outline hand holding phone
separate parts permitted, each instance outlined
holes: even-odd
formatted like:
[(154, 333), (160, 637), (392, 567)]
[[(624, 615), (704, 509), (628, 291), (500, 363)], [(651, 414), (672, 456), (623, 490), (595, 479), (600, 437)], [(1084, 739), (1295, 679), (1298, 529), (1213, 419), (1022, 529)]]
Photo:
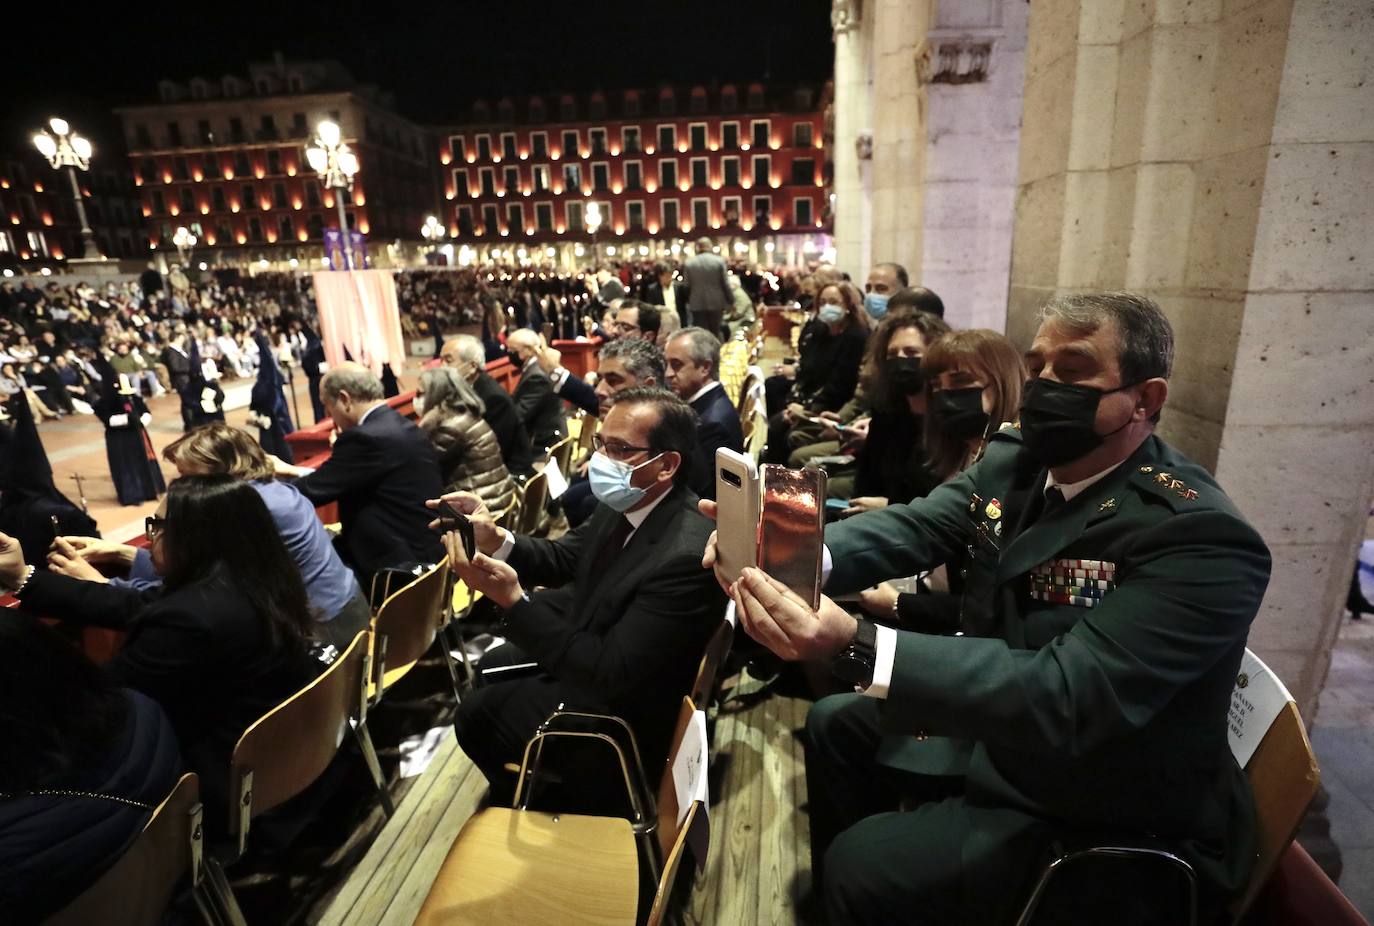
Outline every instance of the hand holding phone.
[(473, 560), (477, 552), (475, 532), (472, 522), (469, 517), (447, 500), (440, 500), (438, 508), (439, 514), (437, 525), (434, 529), (441, 533), (456, 531), (460, 536), (464, 552), (469, 562)]

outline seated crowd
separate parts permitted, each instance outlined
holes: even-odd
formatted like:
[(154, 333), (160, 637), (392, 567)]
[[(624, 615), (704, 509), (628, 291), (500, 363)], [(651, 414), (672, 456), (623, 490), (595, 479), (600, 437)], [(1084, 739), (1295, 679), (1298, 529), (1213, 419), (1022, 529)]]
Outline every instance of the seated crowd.
[[(424, 272), (404, 281), (404, 299), (436, 340), (438, 363), (420, 374), (412, 420), (393, 409), (373, 371), (345, 362), (317, 375), (318, 402), (339, 436), (318, 468), (299, 467), (222, 421), (196, 426), (164, 452), (177, 471), (139, 549), (90, 537), (58, 536), (43, 562), (0, 533), (0, 582), (25, 614), (126, 632), (119, 655), (97, 671), (45, 624), (19, 616), (0, 623), (0, 733), (19, 746), (19, 761), (1, 764), (0, 863), (24, 874), (0, 884), (0, 901), (34, 920), (52, 912), (109, 866), (182, 769), (198, 772), (208, 807), (227, 801), (228, 754), (246, 726), (313, 678), (369, 624), (375, 576), (416, 573), (440, 560), (487, 604), (502, 642), (483, 654), (454, 720), (457, 742), (489, 781), (491, 805), (510, 805), (526, 743), (556, 707), (620, 716), (634, 732), (646, 769), (661, 769), (705, 646), (733, 600), (745, 656), (820, 666), (805, 736), (815, 915), (834, 923), (1012, 923), (1053, 850), (1082, 838), (1146, 839), (1186, 860), (1197, 874), (1200, 922), (1222, 922), (1255, 863), (1256, 809), (1226, 740), (1227, 707), (1250, 625), (1268, 583), (1269, 551), (1206, 471), (1153, 434), (1167, 398), (1175, 343), (1167, 317), (1151, 300), (1125, 293), (1080, 294), (1051, 301), (1029, 346), (989, 330), (953, 330), (940, 299), (891, 262), (874, 265), (861, 288), (831, 266), (784, 277), (727, 266), (705, 242), (680, 270), (644, 261), (577, 275)], [(715, 452), (746, 450), (740, 398), (723, 385), (722, 343), (751, 328), (758, 306), (781, 300), (805, 313), (794, 347), (763, 382), (767, 439), (759, 462), (825, 469), (829, 496), (818, 607), (755, 567), (728, 576), (715, 560)], [(1087, 883), (1063, 901), (1062, 922), (1159, 922), (1149, 870)], [(550, 799), (569, 812), (614, 813), (623, 787), (589, 750), (568, 749)], [(546, 471), (575, 418), (589, 448), (529, 535), (502, 526), (534, 474)], [(601, 336), (595, 382), (567, 369), (553, 339)], [(23, 334), (0, 388), (31, 389)], [(134, 380), (147, 375), (118, 341), (103, 366)], [(485, 369), (500, 354), (517, 372), (508, 392)], [(59, 790), (114, 795), (128, 800), (64, 805)], [(337, 503), (340, 533), (331, 539), (314, 510)], [(476, 548), (469, 555), (449, 507), (470, 519)], [(265, 362), (249, 325), (243, 369)], [(481, 335), (441, 335), (459, 321), (482, 325)], [(169, 324), (168, 344), (200, 333)]]

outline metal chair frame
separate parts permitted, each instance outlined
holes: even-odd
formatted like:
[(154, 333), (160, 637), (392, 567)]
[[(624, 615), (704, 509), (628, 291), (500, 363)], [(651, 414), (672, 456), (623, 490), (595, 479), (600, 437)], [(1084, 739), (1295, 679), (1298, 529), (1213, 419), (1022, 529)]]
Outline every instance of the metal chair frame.
[(1188, 888), (1187, 926), (1196, 926), (1198, 909), (1196, 873), (1190, 864), (1180, 857), (1168, 851), (1153, 848), (1126, 846), (1101, 846), (1064, 853), (1050, 862), (1042, 873), (1027, 903), (1017, 921), (1017, 926), (1031, 926), (1034, 916), (1053, 877), (1059, 872), (1079, 860), (1096, 857), (1132, 859), (1159, 862), (1176, 869), (1183, 875)]

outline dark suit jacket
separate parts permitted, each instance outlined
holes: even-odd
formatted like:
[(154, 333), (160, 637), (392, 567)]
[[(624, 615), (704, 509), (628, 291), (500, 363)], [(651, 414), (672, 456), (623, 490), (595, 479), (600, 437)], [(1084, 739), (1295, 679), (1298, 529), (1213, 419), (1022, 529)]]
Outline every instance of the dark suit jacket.
[(509, 560), (526, 587), (547, 586), (505, 613), (504, 634), (568, 689), (568, 703), (621, 716), (634, 728), (647, 769), (658, 768), (664, 760), (681, 699), (689, 691), (706, 642), (724, 616), (725, 598), (711, 573), (701, 568), (701, 553), (714, 525), (697, 511), (694, 493), (678, 486), (654, 509), (602, 576), (591, 575), (599, 552), (618, 515), (601, 504), (586, 523), (555, 541), (518, 536)]
[(549, 378), (536, 363), (528, 363), (522, 371), (516, 388), (512, 396), (517, 412), (531, 437), (533, 450), (536, 458), (542, 458), (545, 449), (556, 443), (565, 433), (565, 428), (561, 402), (555, 393)]
[[(825, 588), (832, 595), (857, 590), (882, 579), (914, 574), (964, 552), (963, 637), (900, 631), (883, 723), (889, 734), (931, 733), (924, 741), (905, 734), (884, 745), (886, 764), (922, 771), (924, 746), (947, 737), (964, 741), (966, 792), (970, 805), (999, 809), (962, 835), (964, 858), (992, 856), (987, 847), (1015, 845), (1014, 829), (1047, 820), (1055, 832), (1088, 829), (1154, 834), (1191, 863), (1211, 896), (1233, 896), (1243, 885), (1253, 862), (1256, 832), (1251, 788), (1227, 745), (1228, 707), (1249, 630), (1270, 576), (1270, 552), (1206, 470), (1152, 436), (1117, 469), (1053, 512), (1038, 518), (1046, 472), (1023, 451), (1019, 432), (1009, 428), (993, 436), (982, 460), (925, 497), (831, 524), (825, 532), (834, 565)], [(1055, 601), (1035, 596), (1034, 568), (1063, 558), (1111, 563), (1111, 579), (1083, 575), (1075, 584), (1088, 589)], [(969, 883), (992, 883), (990, 872), (966, 872)], [(1040, 860), (1015, 856), (1026, 871)]]
[(181, 392), (187, 385), (191, 373), (189, 355), (169, 345), (163, 350), (160, 360), (167, 368), (173, 391)]
[(703, 320), (714, 319), (717, 326), (722, 315), (733, 303), (726, 274), (726, 264), (722, 258), (712, 253), (706, 252), (694, 255), (685, 262), (683, 271), (688, 290), (688, 307), (695, 324), (701, 325)]
[(715, 451), (721, 447), (739, 452), (743, 452), (743, 438), (741, 425), (737, 410), (726, 394), (724, 388), (718, 383), (709, 391), (691, 403), (691, 407), (698, 415), (697, 435), (699, 454), (694, 464), (692, 483), (701, 498), (715, 499)]
[(381, 568), (438, 562), (444, 555), (437, 535), (427, 528), (431, 517), (424, 501), (439, 497), (443, 490), (436, 453), (426, 436), (414, 424), (383, 403), (370, 413), (363, 424), (340, 433), (331, 456), (316, 472), (297, 480), (297, 488), (316, 505), (338, 501), (342, 530), (338, 550), (365, 581)]
[(556, 392), (558, 396), (595, 417), (599, 415), (599, 400), (595, 392), (595, 388), (570, 371)]
[(222, 822), (227, 799), (228, 764), (234, 745), (248, 726), (317, 675), (320, 665), (306, 655), (304, 646), (272, 641), (248, 598), (227, 582), (199, 581), (169, 592), (162, 585), (136, 590), (37, 571), (20, 596), (22, 608), (34, 614), (128, 631), (122, 649), (104, 668), (126, 685), (157, 701), (170, 719), (189, 769), (200, 774), (207, 821)]
[[(688, 295), (686, 286), (681, 282), (672, 282), (669, 287), (674, 294), (674, 307), (678, 313), (684, 327), (691, 324), (687, 314)], [(655, 279), (645, 287), (643, 301), (658, 306), (666, 306), (665, 295), (662, 285)]]
[(488, 373), (480, 372), (473, 383), (474, 390), (483, 401), (485, 408), (482, 417), (496, 435), (507, 470), (515, 474), (527, 475), (532, 472), (533, 454), (529, 435), (510, 395)]

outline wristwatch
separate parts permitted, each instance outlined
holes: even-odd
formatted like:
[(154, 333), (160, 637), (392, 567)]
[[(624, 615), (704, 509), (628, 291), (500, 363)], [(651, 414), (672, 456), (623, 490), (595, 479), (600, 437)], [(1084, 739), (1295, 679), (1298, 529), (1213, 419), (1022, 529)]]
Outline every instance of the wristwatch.
[(856, 632), (850, 643), (834, 657), (831, 668), (834, 675), (842, 680), (855, 686), (857, 690), (867, 689), (872, 683), (876, 662), (877, 625), (870, 621), (858, 619)]

